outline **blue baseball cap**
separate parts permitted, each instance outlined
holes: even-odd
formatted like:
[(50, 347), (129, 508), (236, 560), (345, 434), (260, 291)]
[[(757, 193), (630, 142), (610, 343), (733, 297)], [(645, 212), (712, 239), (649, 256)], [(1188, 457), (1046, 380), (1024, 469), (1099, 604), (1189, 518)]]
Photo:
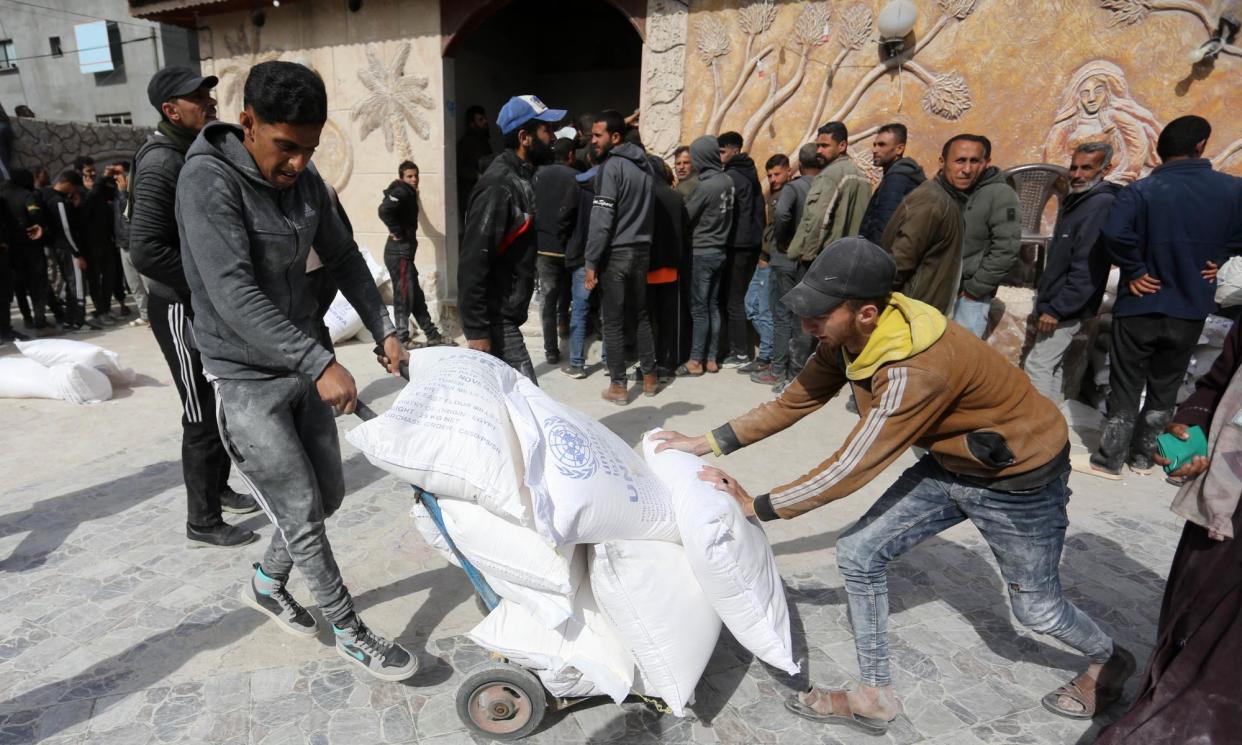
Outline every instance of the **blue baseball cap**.
[(511, 98), (500, 110), (497, 121), (502, 133), (507, 135), (533, 119), (544, 122), (557, 122), (565, 118), (567, 110), (555, 109), (550, 109), (535, 95), (519, 95)]

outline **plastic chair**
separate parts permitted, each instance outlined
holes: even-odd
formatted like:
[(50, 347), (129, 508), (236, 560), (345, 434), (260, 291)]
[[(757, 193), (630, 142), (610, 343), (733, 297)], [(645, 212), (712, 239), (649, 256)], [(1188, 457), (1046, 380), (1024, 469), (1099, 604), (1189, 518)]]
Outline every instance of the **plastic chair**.
[(1050, 201), (1055, 198), (1058, 210), (1062, 201), (1069, 191), (1069, 174), (1066, 168), (1048, 163), (1034, 163), (1013, 167), (1004, 172), (1006, 180), (1018, 193), (1020, 209), (1021, 239), (1023, 244), (1036, 246), (1035, 278), (1036, 284), (1045, 264), (1047, 244), (1051, 241), (1053, 224), (1044, 229), (1044, 215)]

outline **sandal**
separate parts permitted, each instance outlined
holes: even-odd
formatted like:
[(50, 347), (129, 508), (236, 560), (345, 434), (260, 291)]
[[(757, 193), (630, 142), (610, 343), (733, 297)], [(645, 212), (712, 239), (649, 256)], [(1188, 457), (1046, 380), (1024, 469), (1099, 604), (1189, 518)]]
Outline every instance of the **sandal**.
[[(1041, 704), (1051, 712), (1070, 719), (1089, 720), (1118, 701), (1122, 696), (1125, 682), (1136, 670), (1136, 658), (1127, 650), (1117, 645), (1113, 655), (1100, 672), (1100, 680), (1094, 679), (1085, 672), (1042, 698)], [(1081, 710), (1069, 709), (1059, 703), (1062, 697), (1067, 698), (1081, 706)]]
[(701, 367), (697, 372), (688, 368), (686, 364), (682, 364), (674, 371), (674, 375), (678, 377), (697, 377), (702, 376), (704, 372)]
[[(810, 721), (821, 723), (842, 724), (872, 735), (883, 735), (887, 730), (892, 720), (884, 720), (866, 716), (852, 712), (845, 690), (827, 690), (822, 692), (814, 688), (805, 692), (788, 697), (785, 702), (785, 707), (791, 712)], [(823, 713), (817, 710), (802, 697), (815, 696), (817, 701), (826, 695), (830, 704), (830, 713)]]

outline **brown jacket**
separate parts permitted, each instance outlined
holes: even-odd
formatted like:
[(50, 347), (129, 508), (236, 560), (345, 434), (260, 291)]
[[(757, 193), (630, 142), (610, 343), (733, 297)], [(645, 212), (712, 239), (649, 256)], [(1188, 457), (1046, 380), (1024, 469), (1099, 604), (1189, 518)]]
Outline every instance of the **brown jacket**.
[(1026, 375), (983, 341), (929, 307), (896, 293), (868, 344), (856, 361), (847, 362), (844, 349), (821, 344), (800, 375), (776, 400), (761, 405), (710, 433), (714, 451), (726, 454), (788, 428), (819, 409), (851, 382), (861, 418), (847, 439), (833, 455), (810, 472), (756, 500), (756, 511), (762, 519), (789, 518), (853, 493), (874, 478), (912, 445), (927, 448), (945, 469), (969, 482), (1003, 491), (1021, 492), (1042, 487), (1068, 470), (1068, 427), (1058, 408), (1034, 389)]
[(947, 314), (956, 301), (962, 270), (962, 248), (964, 229), (962, 210), (964, 196), (944, 184), (941, 176), (937, 175), (917, 187), (905, 197), (888, 223), (881, 239), (881, 246), (892, 255), (897, 266), (893, 290), (926, 303)]

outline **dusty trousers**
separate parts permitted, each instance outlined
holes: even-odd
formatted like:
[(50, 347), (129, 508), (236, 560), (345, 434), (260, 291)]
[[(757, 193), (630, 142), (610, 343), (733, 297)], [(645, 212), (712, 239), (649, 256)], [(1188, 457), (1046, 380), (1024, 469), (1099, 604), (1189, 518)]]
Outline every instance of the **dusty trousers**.
[(295, 374), (263, 380), (218, 379), (214, 382), (217, 401), (216, 413), (221, 436), (235, 467), (249, 486), (257, 502), (277, 528), (260, 564), (265, 575), (280, 580), (286, 579), (295, 565), (299, 568), (326, 619), (340, 626), (354, 614), (353, 601), (343, 582), (325, 530), (325, 522), (341, 505), (344, 494), (344, 481), (336, 423), (332, 409), (320, 399), (313, 381), (306, 375)]

